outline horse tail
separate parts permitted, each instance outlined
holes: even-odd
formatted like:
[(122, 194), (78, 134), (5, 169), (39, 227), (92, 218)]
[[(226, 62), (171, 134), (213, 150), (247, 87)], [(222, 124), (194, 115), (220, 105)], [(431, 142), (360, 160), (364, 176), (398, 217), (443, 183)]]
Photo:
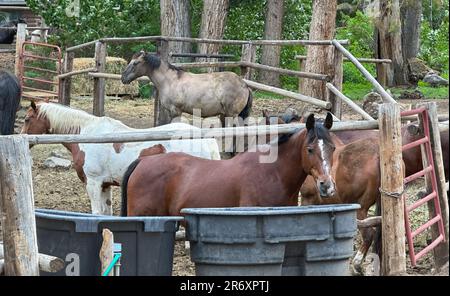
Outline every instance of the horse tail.
[(20, 103), (21, 91), (19, 82), (16, 76), (8, 72), (0, 70), (0, 135), (8, 135), (14, 133), (14, 125), (17, 111), (19, 107)]
[(127, 216), (127, 192), (128, 182), (131, 175), (136, 168), (140, 161), (140, 159), (137, 159), (131, 163), (128, 167), (123, 177), (123, 180), (121, 186), (121, 216)]
[(239, 118), (240, 117), (244, 120), (248, 117), (249, 117), (251, 111), (253, 99), (252, 92), (250, 88), (248, 88), (249, 92), (249, 94), (246, 106), (244, 108), (239, 114)]

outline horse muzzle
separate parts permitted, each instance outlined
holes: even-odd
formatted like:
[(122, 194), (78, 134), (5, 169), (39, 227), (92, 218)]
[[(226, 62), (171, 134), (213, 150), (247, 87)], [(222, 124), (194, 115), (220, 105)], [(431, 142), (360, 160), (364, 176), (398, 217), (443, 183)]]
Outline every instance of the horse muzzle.
[(333, 181), (332, 180), (328, 180), (322, 181), (324, 180), (319, 180), (317, 181), (317, 185), (319, 192), (320, 196), (324, 198), (328, 198), (334, 196), (336, 192), (335, 185)]

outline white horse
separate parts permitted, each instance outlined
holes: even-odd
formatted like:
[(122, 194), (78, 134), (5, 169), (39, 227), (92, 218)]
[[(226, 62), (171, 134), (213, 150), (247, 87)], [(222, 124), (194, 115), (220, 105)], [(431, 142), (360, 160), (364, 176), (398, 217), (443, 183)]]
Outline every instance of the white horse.
[[(160, 144), (169, 152), (184, 152), (199, 157), (210, 159), (220, 159), (219, 148), (215, 139), (184, 139), (180, 140), (153, 141), (130, 143), (100, 144), (63, 144), (72, 154), (74, 166), (81, 181), (85, 184), (91, 203), (92, 214), (112, 215), (112, 197), (110, 185), (120, 186), (124, 174), (128, 166), (139, 157), (140, 153), (155, 145)], [(198, 130), (199, 128), (183, 123), (175, 123), (148, 129), (136, 129), (128, 127), (119, 121), (108, 117), (97, 117), (80, 110), (74, 109), (58, 104), (44, 102), (32, 103), (26, 115), (22, 133), (31, 134), (44, 134), (48, 133), (59, 134), (69, 134), (100, 135), (108, 133), (131, 132), (145, 132), (163, 130), (177, 131), (182, 130)], [(158, 170), (164, 168), (154, 168)]]

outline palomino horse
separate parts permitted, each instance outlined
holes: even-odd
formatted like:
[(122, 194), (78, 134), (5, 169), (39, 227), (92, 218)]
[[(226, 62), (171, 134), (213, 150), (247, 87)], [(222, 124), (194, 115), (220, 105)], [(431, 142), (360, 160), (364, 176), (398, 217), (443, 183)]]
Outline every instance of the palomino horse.
[[(297, 206), (299, 190), (308, 174), (313, 176), (321, 190), (330, 195), (334, 195), (334, 182), (329, 174), (333, 164), (332, 155), (335, 148), (330, 137), (329, 130), (332, 126), (332, 117), (329, 113), (323, 124), (315, 122), (314, 115), (309, 116), (306, 123), (306, 129), (279, 138), (277, 142), (259, 147), (266, 151), (250, 152), (243, 152), (231, 159), (215, 161), (201, 159), (181, 153), (165, 153), (141, 158), (132, 163), (123, 179), (122, 190), (122, 215), (126, 216), (157, 215), (180, 215), (181, 208), (256, 206)], [(274, 147), (278, 150), (277, 158), (272, 162), (261, 162), (261, 156), (267, 156)]]
[[(85, 185), (91, 201), (92, 213), (98, 214), (112, 215), (111, 185), (119, 186), (127, 167), (137, 158), (140, 153), (146, 154), (145, 149), (161, 143), (169, 151), (177, 151), (208, 159), (220, 159), (219, 149), (215, 139), (187, 139), (186, 140), (152, 141), (133, 143), (95, 144), (63, 144), (72, 154), (75, 168), (80, 179)], [(100, 135), (107, 133), (128, 132), (145, 132), (163, 130), (197, 130), (198, 128), (187, 124), (175, 123), (155, 128), (145, 129), (133, 129), (114, 119), (107, 117), (96, 117), (85, 112), (57, 104), (43, 102), (36, 104), (32, 102), (25, 119), (22, 133), (35, 134), (53, 133), (60, 134), (71, 134)]]
[(193, 114), (194, 110), (201, 110), (201, 117), (220, 116), (221, 121), (223, 126), (225, 126), (225, 117), (239, 117), (245, 120), (250, 114), (252, 103), (252, 93), (244, 81), (236, 74), (232, 72), (219, 72), (203, 74), (197, 74), (186, 72), (160, 59), (158, 55), (151, 54), (141, 51), (134, 55), (131, 61), (122, 74), (122, 83), (127, 84), (142, 76), (148, 76), (158, 91), (158, 97), (160, 101), (161, 107), (167, 113), (169, 118), (164, 118), (165, 123), (170, 123), (172, 119), (181, 116), (182, 112)]
[(17, 111), (19, 107), (20, 103), (21, 91), (19, 82), (17, 78), (12, 74), (6, 71), (0, 70), (0, 135), (6, 135), (13, 134), (14, 130), (14, 125)]

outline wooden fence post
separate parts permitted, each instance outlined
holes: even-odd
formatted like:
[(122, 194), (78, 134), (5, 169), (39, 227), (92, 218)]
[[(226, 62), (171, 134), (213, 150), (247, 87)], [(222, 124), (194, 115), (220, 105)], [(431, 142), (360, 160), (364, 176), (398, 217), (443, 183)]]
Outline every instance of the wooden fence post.
[[(244, 62), (249, 62), (254, 63), (256, 60), (256, 46), (251, 43), (247, 43), (242, 45), (241, 61)], [(241, 76), (243, 79), (252, 80), (252, 79), (254, 75), (254, 71), (249, 67), (247, 67), (243, 66), (245, 67), (241, 67)]]
[[(428, 110), (429, 118), (430, 138), (432, 150), (433, 162), (436, 177), (439, 200), (444, 228), (445, 234), (445, 240), (436, 246), (433, 251), (435, 266), (438, 270), (444, 266), (449, 261), (449, 209), (447, 195), (446, 185), (443, 161), (438, 117), (436, 103), (434, 102), (429, 102), (418, 104), (417, 107), (424, 107)], [(440, 236), (438, 225), (436, 222), (431, 228), (431, 236), (433, 241)], [(434, 201), (434, 199), (427, 203), (430, 217), (436, 216)], [(432, 189), (432, 184), (428, 173), (425, 178), (427, 192), (431, 193)], [(424, 167), (428, 166), (426, 154), (423, 148), (422, 151), (422, 159)], [(419, 115), (421, 129), (423, 132), (423, 118)]]
[(31, 158), (29, 150), (29, 144), (26, 137), (17, 135), (0, 137), (0, 217), (2, 217), (2, 227), (4, 247), (5, 263), (5, 274), (12, 276), (35, 276), (39, 275), (38, 253), (32, 179), (31, 166)]
[[(59, 103), (69, 106), (70, 106), (71, 86), (71, 76), (65, 78), (61, 78), (59, 82), (60, 88), (60, 94)], [(64, 54), (63, 65), (62, 74), (71, 72), (73, 70), (74, 52), (65, 52)]]
[[(306, 57), (305, 59), (300, 58), (298, 59), (299, 63), (299, 71), (304, 71)], [(298, 93), (302, 93), (302, 89), (301, 85), (302, 83), (302, 79), (300, 76), (298, 79)]]
[[(93, 110), (93, 114), (97, 116), (104, 116), (105, 92), (105, 78), (94, 77), (94, 87)], [(106, 64), (107, 47), (106, 43), (97, 40), (95, 47), (95, 65), (97, 72), (101, 73), (105, 72)]]
[[(154, 91), (154, 127), (170, 123), (171, 118), (168, 112), (165, 108), (162, 108), (159, 97), (159, 91), (157, 90), (155, 85), (153, 85)], [(168, 62), (170, 61), (169, 52), (169, 42), (165, 40), (160, 40), (159, 42), (157, 51), (160, 56), (161, 59)]]
[[(343, 53), (333, 46), (334, 50), (334, 60), (333, 67), (331, 75), (332, 79), (332, 83), (336, 89), (342, 92), (343, 73)], [(334, 93), (327, 88), (328, 101), (332, 103), (331, 111), (337, 118), (342, 119), (342, 100), (338, 99)], [(325, 84), (328, 82), (324, 82)]]
[(18, 78), (20, 75), (20, 54), (21, 56), (23, 42), (27, 41), (26, 40), (26, 31), (27, 25), (23, 23), (19, 23), (17, 26), (16, 43), (15, 64), (15, 74)]
[(400, 109), (398, 104), (389, 103), (381, 105), (379, 111), (379, 123), (381, 186), (380, 190), (381, 194), (382, 230), (382, 264), (381, 275), (400, 275), (406, 273), (405, 233), (404, 218), (404, 202), (403, 193), (404, 165), (402, 159), (402, 141), (401, 130)]

